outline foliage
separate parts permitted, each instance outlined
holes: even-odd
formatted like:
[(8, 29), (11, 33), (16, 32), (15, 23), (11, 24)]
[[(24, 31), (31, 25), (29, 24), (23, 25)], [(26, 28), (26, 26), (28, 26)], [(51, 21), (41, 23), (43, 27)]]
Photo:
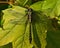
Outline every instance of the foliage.
[[(47, 44), (52, 42), (48, 42), (50, 41), (49, 40), (50, 36), (48, 36), (52, 34), (50, 33), (53, 33), (52, 37), (51, 38), (55, 39), (54, 36), (56, 35), (57, 37), (57, 35), (52, 32), (55, 32), (55, 33), (60, 31), (56, 31), (60, 29), (59, 27), (60, 25), (58, 24), (60, 21), (60, 2), (59, 4), (60, 0), (42, 0), (44, 1), (38, 0), (32, 0), (34, 1), (30, 0), (16, 0), (14, 4), (13, 6), (12, 4), (12, 8), (9, 8), (5, 10), (3, 10), (4, 16), (3, 14), (3, 19), (1, 20), (5, 21), (1, 24), (3, 24), (3, 28), (0, 28), (0, 45), (1, 47), (0, 48), (5, 48), (4, 45), (6, 45), (10, 43), (12, 43), (12, 47), (10, 48), (50, 48), (47, 46), (50, 46)], [(58, 45), (59, 44), (60, 44), (60, 42), (58, 43), (55, 43), (56, 47), (53, 47), (51, 44), (52, 47), (51, 48), (60, 48)], [(58, 42), (56, 41), (58, 38), (54, 41)], [(52, 40), (53, 45), (54, 43)], [(9, 48), (8, 46), (7, 48)]]

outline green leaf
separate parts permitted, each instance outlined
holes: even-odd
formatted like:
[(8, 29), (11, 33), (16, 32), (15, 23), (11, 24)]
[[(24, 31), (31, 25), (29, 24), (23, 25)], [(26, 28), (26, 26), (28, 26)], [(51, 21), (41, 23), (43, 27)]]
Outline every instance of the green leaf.
[(17, 3), (23, 6), (24, 5), (29, 1), (27, 0), (16, 0)]
[(31, 0), (16, 0), (16, 4), (18, 4), (20, 6), (30, 5), (31, 4)]
[[(12, 42), (12, 46), (13, 46), (13, 48), (31, 48), (31, 44), (29, 43), (29, 23), (28, 23), (28, 17), (26, 16), (26, 13), (25, 13), (26, 9), (25, 8), (19, 7), (18, 6), (14, 6), (13, 8), (10, 8), (5, 10), (3, 10), (4, 13), (3, 20), (5, 20), (5, 22), (4, 21), (3, 28), (5, 29), (3, 30), (0, 28), (0, 46), (2, 46), (8, 44), (8, 43)], [(16, 16), (13, 15), (16, 14)], [(13, 14), (13, 13), (15, 13)], [(16, 14), (17, 13), (17, 14)]]
[(48, 30), (47, 35), (47, 44), (46, 48), (60, 48), (60, 44), (59, 46), (60, 42), (60, 30)]
[(51, 16), (49, 17), (53, 18), (60, 15), (60, 0), (45, 0), (43, 1), (42, 1), (35, 3), (34, 4), (30, 6), (34, 11), (41, 11), (47, 16)]
[(31, 5), (30, 8), (31, 8), (35, 11), (40, 11), (42, 9), (43, 1), (38, 1), (40, 2), (37, 2)]
[(9, 44), (2, 46), (0, 46), (0, 48), (12, 48), (12, 43), (9, 43)]
[(32, 23), (33, 35), (33, 44), (35, 48), (45, 48), (47, 44), (46, 39), (47, 27), (47, 21), (48, 21), (47, 17), (42, 14), (35, 12), (34, 12), (32, 16)]
[(45, 0), (45, 1), (42, 8), (43, 11), (46, 15), (51, 17), (52, 18), (53, 18), (60, 15), (60, 11), (59, 13), (60, 9), (60, 2), (59, 4), (60, 0)]

